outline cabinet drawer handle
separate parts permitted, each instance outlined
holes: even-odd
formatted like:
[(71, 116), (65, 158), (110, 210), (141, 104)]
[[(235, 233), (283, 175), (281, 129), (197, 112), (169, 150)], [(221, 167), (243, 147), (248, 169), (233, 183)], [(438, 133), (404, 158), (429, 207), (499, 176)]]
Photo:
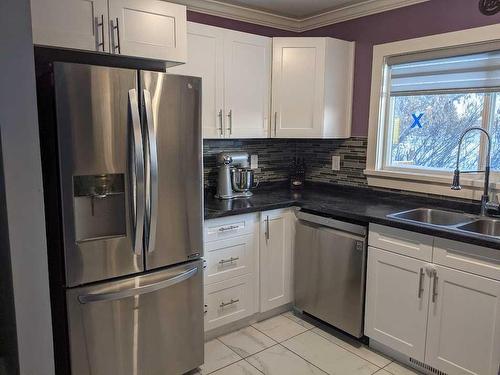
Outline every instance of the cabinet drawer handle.
[(206, 304), (204, 304), (204, 313), (205, 315), (208, 311), (208, 305)]
[(240, 301), (238, 300), (240, 299), (232, 299), (228, 302), (221, 302), (219, 306), (221, 307), (219, 308), (223, 308), (234, 304)]
[(226, 264), (227, 263), (232, 263), (240, 259), (238, 258), (240, 257), (232, 257), (229, 259), (224, 259), (219, 261), (219, 264), (222, 265)]
[(419, 280), (418, 291), (418, 298), (422, 298), (423, 292), (424, 291), (423, 284), (424, 277), (425, 273), (424, 272), (424, 268), (420, 268)]
[(218, 231), (222, 233), (228, 231), (235, 230), (239, 228), (239, 225), (229, 225), (231, 226), (223, 227), (219, 228)]
[(433, 285), (432, 298), (432, 302), (435, 303), (437, 299), (438, 293), (437, 289), (438, 285), (438, 280), (437, 271), (435, 270), (432, 271), (433, 279)]

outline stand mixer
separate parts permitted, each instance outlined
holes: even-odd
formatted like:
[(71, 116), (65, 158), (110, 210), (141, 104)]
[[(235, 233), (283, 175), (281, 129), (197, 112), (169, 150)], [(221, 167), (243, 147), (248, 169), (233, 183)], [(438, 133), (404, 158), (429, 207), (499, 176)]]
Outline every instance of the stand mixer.
[(249, 168), (249, 154), (244, 152), (222, 152), (217, 155), (218, 175), (217, 192), (215, 197), (221, 199), (248, 198), (254, 194), (249, 190), (256, 187), (258, 183), (254, 185), (254, 171)]

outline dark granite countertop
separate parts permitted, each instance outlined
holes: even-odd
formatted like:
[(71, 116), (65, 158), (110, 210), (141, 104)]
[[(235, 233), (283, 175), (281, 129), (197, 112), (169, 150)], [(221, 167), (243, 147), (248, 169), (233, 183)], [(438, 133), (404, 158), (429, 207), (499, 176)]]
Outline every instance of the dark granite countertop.
[(309, 184), (301, 191), (291, 191), (286, 187), (282, 185), (269, 186), (255, 191), (253, 196), (247, 199), (221, 200), (214, 198), (213, 193), (207, 193), (205, 197), (205, 219), (209, 219), (228, 216), (295, 206), (300, 207), (302, 211), (322, 216), (363, 224), (373, 223), (390, 226), (435, 236), (493, 248), (500, 249), (500, 239), (491, 238), (472, 233), (457, 232), (456, 230), (416, 223), (403, 222), (387, 217), (387, 215), (398, 212), (421, 207), (439, 208), (476, 214), (480, 211), (478, 204), (416, 196), (400, 193), (395, 193), (365, 188), (344, 187), (324, 184)]

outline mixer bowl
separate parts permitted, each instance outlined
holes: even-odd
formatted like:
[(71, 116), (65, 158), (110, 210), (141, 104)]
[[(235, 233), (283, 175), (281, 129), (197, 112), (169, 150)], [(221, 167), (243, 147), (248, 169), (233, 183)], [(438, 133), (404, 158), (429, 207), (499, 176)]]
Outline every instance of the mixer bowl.
[(231, 168), (231, 184), (234, 191), (239, 192), (246, 192), (250, 190), (254, 185), (254, 170), (247, 168)]

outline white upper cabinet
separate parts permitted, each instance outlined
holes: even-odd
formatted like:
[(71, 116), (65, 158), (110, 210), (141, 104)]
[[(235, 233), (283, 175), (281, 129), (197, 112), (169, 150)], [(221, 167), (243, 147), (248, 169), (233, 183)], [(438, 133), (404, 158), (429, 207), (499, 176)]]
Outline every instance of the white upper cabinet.
[(271, 39), (264, 37), (238, 32), (230, 31), (225, 33), (224, 46), (224, 83), (225, 111), (227, 122), (226, 135), (235, 138), (268, 138), (271, 76)]
[(186, 24), (186, 7), (181, 5), (173, 4), (159, 0), (31, 0), (31, 6), (34, 44), (94, 51), (176, 62), (185, 62), (187, 53)]
[(223, 67), (223, 50), (224, 46), (223, 41), (223, 30), (219, 28), (188, 22), (188, 52), (187, 63), (167, 69), (168, 73), (195, 76), (202, 78), (202, 129), (204, 138), (220, 138), (224, 137), (223, 97), (224, 92), (223, 87), (224, 78)]
[(168, 69), (169, 73), (197, 76), (202, 78), (202, 125), (204, 138), (263, 138), (268, 137), (271, 75), (271, 38), (188, 22), (188, 60), (186, 64)]
[(105, 52), (109, 52), (108, 13), (108, 4), (107, 0), (31, 0), (33, 42), (38, 45), (53, 46)]
[(159, 0), (109, 0), (110, 48), (111, 52), (125, 55), (180, 62), (185, 62), (187, 55), (186, 14), (186, 6), (174, 4)]
[(354, 43), (330, 38), (319, 38), (293, 37), (291, 38), (273, 38), (273, 45), (272, 123), (271, 128), (272, 136), (280, 138), (350, 138), (354, 61)]

